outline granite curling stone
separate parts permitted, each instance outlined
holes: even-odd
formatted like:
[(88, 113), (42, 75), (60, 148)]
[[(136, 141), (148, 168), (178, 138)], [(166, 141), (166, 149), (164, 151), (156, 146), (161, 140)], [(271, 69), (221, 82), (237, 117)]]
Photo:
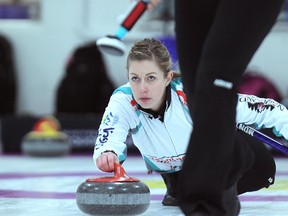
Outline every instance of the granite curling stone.
[(114, 177), (90, 178), (86, 179), (86, 181), (79, 185), (77, 189), (76, 198), (76, 202), (79, 209), (83, 212), (87, 214), (94, 215), (136, 215), (144, 213), (148, 208), (150, 204), (150, 191), (147, 185), (138, 179), (129, 177), (126, 173), (124, 169), (120, 164), (116, 163), (114, 167)]
[(46, 157), (61, 156), (66, 155), (70, 152), (71, 148), (71, 144), (68, 135), (60, 131), (60, 125), (56, 118), (51, 116), (47, 116), (49, 117), (44, 117), (38, 120), (35, 124), (32, 130), (28, 133), (22, 138), (21, 149), (23, 154), (31, 156), (37, 156), (41, 157), (42, 156)]

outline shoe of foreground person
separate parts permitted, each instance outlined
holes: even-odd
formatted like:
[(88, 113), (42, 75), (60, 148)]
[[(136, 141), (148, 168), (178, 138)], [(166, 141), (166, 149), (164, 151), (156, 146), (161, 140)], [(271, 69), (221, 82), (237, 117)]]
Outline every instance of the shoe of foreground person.
[(237, 195), (237, 184), (234, 184), (233, 186), (227, 189), (223, 192), (224, 206), (225, 210), (226, 208), (226, 213), (221, 215), (215, 212), (212, 207), (210, 207), (206, 205), (200, 201), (198, 205), (193, 211), (189, 212), (189, 214), (185, 214), (185, 215), (194, 216), (238, 216), (240, 212), (241, 205)]

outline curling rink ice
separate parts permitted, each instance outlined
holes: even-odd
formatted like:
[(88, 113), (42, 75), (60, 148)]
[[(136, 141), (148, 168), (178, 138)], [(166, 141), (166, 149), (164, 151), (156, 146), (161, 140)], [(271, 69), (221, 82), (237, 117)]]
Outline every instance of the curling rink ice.
[[(18, 155), (0, 155), (0, 216), (40, 216), (77, 216), (86, 215), (79, 210), (76, 204), (76, 190), (80, 184), (90, 177), (110, 176), (109, 175), (98, 172), (93, 164), (92, 155), (77, 155), (54, 158), (41, 158)], [(277, 165), (277, 172), (276, 181), (274, 185), (268, 189), (263, 189), (259, 191), (251, 193), (247, 193), (239, 197), (241, 201), (241, 210), (240, 215), (263, 216), (281, 216), (288, 215), (288, 157), (275, 157)], [(171, 216), (184, 216), (177, 207), (166, 207), (162, 206), (161, 202), (166, 190), (160, 175), (156, 174), (147, 175), (144, 163), (140, 156), (130, 156), (123, 165), (128, 175), (139, 179), (149, 186), (151, 194), (151, 203), (147, 211), (141, 215), (146, 216)]]

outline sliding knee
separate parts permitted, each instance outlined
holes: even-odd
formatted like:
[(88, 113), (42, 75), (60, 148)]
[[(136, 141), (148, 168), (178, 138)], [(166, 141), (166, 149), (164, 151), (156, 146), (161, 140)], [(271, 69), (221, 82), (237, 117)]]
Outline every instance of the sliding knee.
[(163, 179), (167, 189), (167, 191), (164, 198), (162, 202), (163, 205), (168, 206), (178, 206), (177, 189), (178, 178), (179, 176), (179, 172), (175, 172), (173, 173), (162, 173), (161, 176)]

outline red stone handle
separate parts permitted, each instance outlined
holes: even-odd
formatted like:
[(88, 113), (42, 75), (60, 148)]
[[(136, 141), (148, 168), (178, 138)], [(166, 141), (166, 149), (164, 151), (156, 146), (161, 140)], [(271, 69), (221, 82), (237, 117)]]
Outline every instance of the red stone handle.
[(129, 177), (126, 173), (123, 167), (120, 163), (115, 163), (114, 166), (114, 176), (112, 177), (106, 177), (90, 178), (86, 179), (86, 182), (139, 182), (140, 180), (136, 178)]

